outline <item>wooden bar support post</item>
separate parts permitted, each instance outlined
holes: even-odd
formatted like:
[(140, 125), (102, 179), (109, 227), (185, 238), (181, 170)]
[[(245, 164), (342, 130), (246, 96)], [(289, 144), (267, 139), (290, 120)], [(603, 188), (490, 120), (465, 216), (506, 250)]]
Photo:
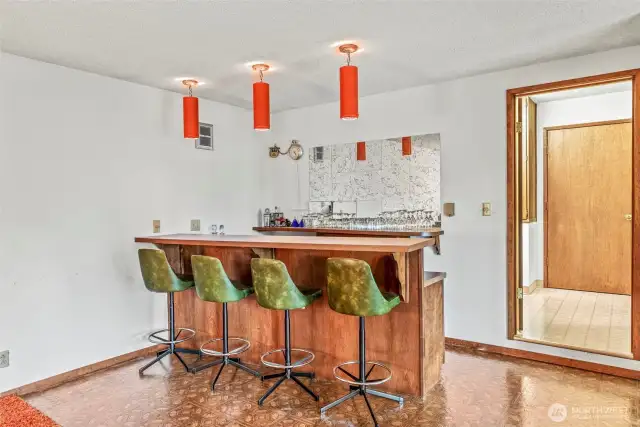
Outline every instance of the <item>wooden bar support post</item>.
[(409, 257), (407, 253), (403, 253), (395, 252), (393, 256), (397, 264), (397, 275), (399, 283), (399, 292), (401, 299), (404, 303), (409, 303), (409, 274), (410, 270), (409, 261)]
[(252, 248), (253, 253), (259, 257), (259, 258), (270, 259), (275, 259), (275, 249), (271, 248)]

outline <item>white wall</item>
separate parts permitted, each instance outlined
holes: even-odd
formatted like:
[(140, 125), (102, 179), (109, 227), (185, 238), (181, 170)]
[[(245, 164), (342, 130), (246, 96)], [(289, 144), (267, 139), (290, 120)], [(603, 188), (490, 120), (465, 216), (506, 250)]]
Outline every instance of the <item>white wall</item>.
[(544, 231), (543, 227), (544, 215), (544, 128), (549, 127), (594, 122), (624, 119), (630, 119), (632, 115), (632, 91), (623, 91), (621, 92), (610, 93), (538, 103), (537, 112), (537, 189), (537, 204), (538, 208), (537, 219), (536, 223), (523, 224), (523, 245), (524, 243), (524, 235), (528, 235), (528, 248), (529, 258), (525, 257), (528, 261), (523, 272), (528, 271), (528, 280), (524, 280), (524, 284), (528, 285), (535, 280), (543, 280), (544, 270)]
[(201, 99), (201, 120), (214, 124), (215, 151), (195, 150), (193, 140), (182, 139), (181, 95), (5, 54), (0, 71), (0, 110), (3, 121), (0, 136), (0, 350), (11, 350), (11, 367), (0, 370), (0, 392), (147, 346), (144, 336), (151, 330), (166, 327), (166, 297), (152, 294), (144, 288), (138, 266), (134, 236), (152, 234), (152, 219), (160, 219), (164, 232), (187, 232), (191, 218), (201, 218), (203, 229), (213, 222), (224, 223), (229, 233), (247, 233), (254, 224), (259, 204), (258, 155), (267, 155), (255, 146), (250, 112)]
[[(506, 263), (506, 121), (505, 91), (509, 88), (640, 67), (640, 46), (586, 56), (552, 62), (367, 97), (360, 99), (360, 119), (352, 122), (339, 120), (339, 105), (335, 103), (284, 112), (274, 115), (273, 126), (281, 146), (286, 139), (297, 138), (306, 147), (385, 138), (405, 134), (440, 133), (442, 148), (441, 156), (442, 202), (456, 202), (456, 216), (443, 218), (442, 256), (426, 255), (425, 269), (448, 272), (445, 288), (445, 328), (448, 337), (523, 349), (636, 369), (640, 369), (640, 362), (507, 340)], [(267, 205), (277, 204), (287, 210), (306, 202), (304, 195), (297, 201), (294, 192), (283, 191), (282, 186), (296, 184), (296, 169), (300, 169), (301, 188), (307, 188), (308, 161), (306, 156), (296, 164), (284, 158), (274, 160), (265, 158), (262, 179)], [(484, 200), (492, 203), (493, 216), (481, 217), (481, 204)]]

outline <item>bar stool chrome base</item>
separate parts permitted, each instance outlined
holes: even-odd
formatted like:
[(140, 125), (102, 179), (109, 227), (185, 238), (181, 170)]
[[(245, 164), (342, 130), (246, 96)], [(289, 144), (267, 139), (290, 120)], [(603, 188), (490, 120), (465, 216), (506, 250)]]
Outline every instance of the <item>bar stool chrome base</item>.
[[(177, 333), (174, 340), (162, 338), (157, 334), (165, 333), (170, 334), (170, 329), (162, 329), (149, 334), (148, 339), (151, 343), (158, 344), (164, 344), (168, 345), (172, 343), (175, 344), (181, 343), (193, 338), (196, 334), (193, 329), (185, 328), (176, 328)], [(180, 339), (180, 335), (185, 331), (187, 335)]]
[(308, 355), (296, 362), (289, 362), (289, 364), (281, 364), (274, 362), (269, 361), (268, 357), (276, 353), (281, 352), (285, 358), (286, 361), (287, 357), (287, 348), (282, 348), (280, 349), (272, 350), (266, 353), (261, 356), (261, 361), (265, 366), (274, 368), (279, 369), (289, 369), (298, 368), (310, 364), (315, 358), (315, 354), (308, 350), (303, 349), (293, 348), (289, 349), (289, 360), (291, 360), (292, 353), (302, 353)]
[[(401, 397), (369, 388), (370, 386), (383, 384), (392, 378), (392, 374), (390, 368), (383, 364), (378, 362), (367, 362), (365, 352), (365, 328), (364, 317), (360, 317), (360, 341), (359, 346), (360, 356), (359, 360), (345, 362), (339, 365), (334, 368), (334, 375), (338, 380), (349, 384), (351, 390), (348, 394), (321, 408), (321, 414), (324, 414), (326, 411), (339, 405), (350, 399), (359, 395), (363, 396), (375, 426), (379, 426), (376, 418), (367, 396), (370, 395), (387, 399), (392, 400), (402, 405), (405, 400)], [(387, 372), (384, 377), (373, 379), (368, 378), (377, 366)], [(359, 376), (354, 375), (343, 368), (345, 365), (355, 365), (359, 365)], [(365, 369), (368, 364), (370, 367), (368, 371)], [(341, 375), (346, 375), (348, 379)]]
[(403, 404), (403, 397), (397, 396), (376, 390), (370, 389), (362, 385), (360, 386), (351, 386), (352, 391), (346, 395), (327, 405), (321, 408), (321, 414), (328, 410), (341, 404), (350, 399), (359, 395), (363, 396), (375, 426), (379, 427), (379, 425), (367, 396), (368, 395), (384, 398)]
[[(392, 378), (392, 373), (390, 368), (383, 364), (378, 362), (365, 362), (365, 365), (372, 365), (365, 376), (365, 380), (362, 381), (357, 377), (344, 369), (343, 366), (360, 364), (360, 360), (355, 360), (342, 363), (334, 368), (334, 374), (335, 378), (352, 386), (363, 386), (365, 387), (382, 384), (388, 381)], [(370, 375), (377, 366), (385, 370), (388, 374), (384, 377), (378, 379), (368, 380)], [(348, 376), (350, 379), (343, 378), (338, 371), (340, 371)]]
[(211, 356), (215, 356), (219, 357), (230, 356), (242, 353), (246, 351), (250, 348), (250, 343), (247, 339), (243, 338), (235, 337), (228, 337), (226, 342), (239, 342), (242, 344), (234, 349), (228, 350), (225, 354), (224, 350), (221, 352), (214, 350), (206, 348), (210, 343), (216, 342), (223, 342), (223, 346), (225, 338), (214, 338), (206, 342), (201, 346), (200, 350), (203, 354)]
[[(292, 369), (308, 365), (314, 360), (315, 356), (310, 350), (291, 348), (290, 343), (290, 317), (289, 310), (285, 310), (285, 348), (273, 350), (266, 353), (261, 356), (262, 363), (266, 366), (279, 369), (284, 369), (284, 372), (265, 375), (261, 376), (262, 381), (279, 378), (258, 401), (258, 405), (262, 406), (264, 402), (285, 380), (289, 379), (293, 381), (307, 393), (316, 401), (320, 400), (318, 396), (298, 378), (306, 378), (313, 380), (316, 375), (312, 372), (294, 372)], [(285, 361), (284, 365), (268, 360), (269, 356), (282, 351)], [(291, 361), (292, 352), (306, 354), (306, 356), (299, 360), (294, 362)]]
[[(174, 355), (184, 367), (186, 371), (189, 371), (189, 367), (179, 354), (193, 354), (201, 357), (200, 351), (195, 349), (179, 348), (175, 345), (194, 338), (196, 331), (186, 328), (175, 328), (174, 307), (174, 297), (172, 291), (169, 295), (169, 320), (170, 328), (159, 330), (151, 333), (148, 338), (151, 343), (163, 345), (168, 345), (167, 349), (156, 353), (156, 358), (141, 368), (139, 370), (139, 375), (143, 375), (144, 371), (167, 356)], [(162, 333), (168, 333), (168, 338), (164, 338), (158, 335)], [(182, 332), (186, 332), (185, 336), (181, 338)]]
[[(194, 374), (203, 370), (216, 366), (221, 365), (217, 373), (215, 378), (211, 384), (211, 391), (214, 391), (217, 382), (225, 366), (230, 365), (245, 371), (257, 377), (262, 377), (259, 372), (249, 367), (236, 357), (232, 357), (247, 351), (250, 347), (250, 343), (247, 339), (235, 337), (228, 337), (228, 316), (227, 303), (223, 303), (223, 338), (214, 338), (206, 342), (200, 347), (200, 353), (211, 356), (221, 357), (221, 358), (203, 365), (190, 368), (190, 372)], [(213, 342), (222, 342), (224, 348), (221, 352), (206, 347)], [(239, 346), (229, 350), (229, 342), (240, 342)]]

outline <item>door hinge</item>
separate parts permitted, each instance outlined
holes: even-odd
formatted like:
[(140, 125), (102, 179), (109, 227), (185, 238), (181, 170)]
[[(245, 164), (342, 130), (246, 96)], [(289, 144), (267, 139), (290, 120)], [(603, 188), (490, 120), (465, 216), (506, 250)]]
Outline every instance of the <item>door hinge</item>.
[(516, 122), (515, 127), (517, 133), (522, 133), (522, 131), (523, 127), (522, 122)]
[(519, 299), (523, 299), (523, 288), (518, 288), (517, 291), (517, 298)]

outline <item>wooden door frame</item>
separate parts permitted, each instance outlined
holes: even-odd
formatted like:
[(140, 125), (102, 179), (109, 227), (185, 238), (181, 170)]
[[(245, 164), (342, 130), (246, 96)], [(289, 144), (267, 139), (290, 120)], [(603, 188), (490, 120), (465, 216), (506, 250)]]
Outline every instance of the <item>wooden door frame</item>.
[(555, 91), (585, 87), (630, 80), (632, 84), (633, 110), (632, 121), (633, 154), (632, 163), (632, 216), (632, 289), (631, 293), (632, 305), (631, 346), (634, 359), (640, 361), (640, 68), (623, 71), (510, 89), (506, 91), (507, 173), (506, 179), (507, 189), (507, 305), (508, 314), (507, 338), (512, 340), (516, 337), (518, 312), (517, 289), (522, 277), (521, 218), (521, 202), (518, 189), (520, 180), (519, 153), (515, 143), (515, 103), (517, 97)]
[(544, 247), (543, 254), (543, 267), (545, 282), (545, 288), (548, 283), (546, 280), (549, 276), (548, 271), (548, 221), (547, 223), (548, 215), (548, 134), (549, 131), (583, 128), (597, 126), (632, 123), (632, 119), (618, 119), (614, 120), (581, 123), (553, 126), (543, 128), (543, 154), (542, 158), (543, 166), (543, 224)]

